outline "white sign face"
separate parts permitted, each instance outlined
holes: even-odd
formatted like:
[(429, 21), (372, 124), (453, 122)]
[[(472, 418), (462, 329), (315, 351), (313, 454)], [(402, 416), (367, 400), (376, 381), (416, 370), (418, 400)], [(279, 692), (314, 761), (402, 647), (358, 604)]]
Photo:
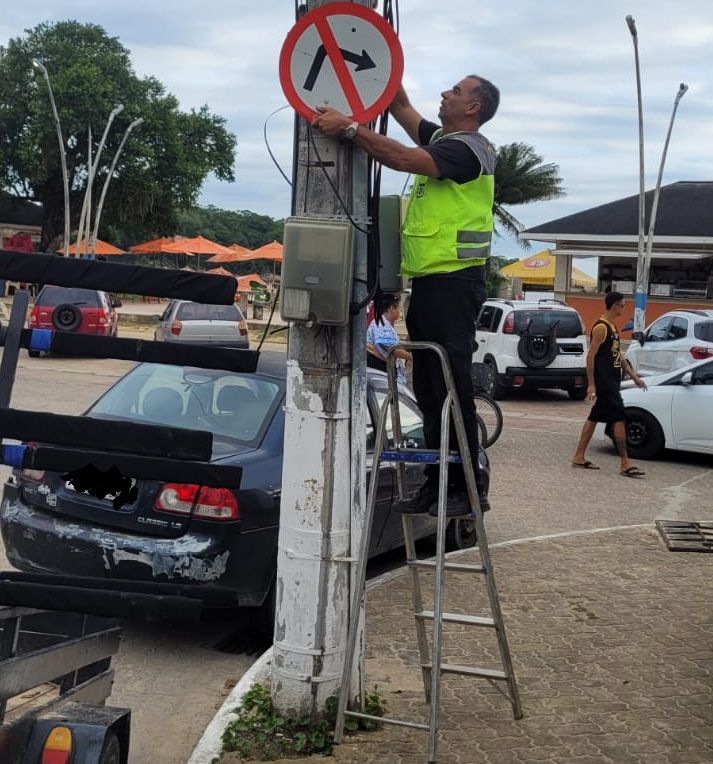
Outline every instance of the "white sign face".
[(280, 59), (280, 76), (283, 89), (292, 106), (304, 117), (310, 119), (315, 115), (317, 106), (329, 106), (362, 122), (372, 119), (387, 107), (398, 89), (403, 69), (403, 55), (395, 33), (382, 17), (365, 7), (353, 4), (340, 3), (323, 6), (303, 17), (291, 31), (283, 47)]

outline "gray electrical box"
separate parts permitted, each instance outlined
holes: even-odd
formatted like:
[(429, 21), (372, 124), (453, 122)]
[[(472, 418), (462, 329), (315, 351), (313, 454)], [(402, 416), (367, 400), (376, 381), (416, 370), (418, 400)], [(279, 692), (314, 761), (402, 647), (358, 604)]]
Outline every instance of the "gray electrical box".
[(379, 222), (380, 266), (379, 275), (381, 290), (386, 293), (399, 293), (402, 289), (402, 277), (400, 272), (401, 262), (401, 198), (397, 195), (380, 196), (379, 205)]
[(289, 217), (285, 223), (283, 241), (283, 261), (281, 275), (281, 315), (284, 321), (313, 321), (319, 324), (336, 325), (347, 325), (350, 319), (349, 309), (352, 295), (354, 248), (353, 227), (349, 221), (301, 217)]

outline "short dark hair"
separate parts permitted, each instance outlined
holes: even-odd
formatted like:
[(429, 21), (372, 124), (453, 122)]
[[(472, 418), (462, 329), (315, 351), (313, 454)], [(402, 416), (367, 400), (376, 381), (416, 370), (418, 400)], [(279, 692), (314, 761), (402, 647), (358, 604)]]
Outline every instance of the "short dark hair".
[(382, 296), (382, 308), (384, 311), (390, 309), (394, 307), (400, 307), (400, 298), (398, 294), (391, 294), (387, 293)]
[(611, 291), (605, 295), (605, 305), (607, 310), (611, 309), (612, 306), (621, 301), (624, 300), (624, 296), (622, 293), (615, 291)]
[(481, 106), (479, 122), (481, 125), (490, 120), (495, 114), (498, 108), (500, 100), (500, 93), (498, 88), (490, 81), (478, 75), (468, 75), (469, 78), (478, 80), (480, 84), (474, 87), (472, 93), (481, 99)]

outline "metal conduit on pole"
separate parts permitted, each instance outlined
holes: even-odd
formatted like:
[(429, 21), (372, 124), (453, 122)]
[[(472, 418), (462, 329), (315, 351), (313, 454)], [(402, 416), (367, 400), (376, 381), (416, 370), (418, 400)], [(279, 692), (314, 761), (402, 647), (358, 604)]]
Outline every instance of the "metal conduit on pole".
[(47, 70), (45, 66), (37, 59), (33, 59), (32, 66), (42, 74), (46, 82), (58, 140), (61, 165), (63, 177), (64, 191), (64, 222), (63, 251), (65, 257), (69, 255), (70, 233), (70, 213), (69, 190), (68, 174), (64, 141), (62, 135), (61, 125)]
[[(654, 231), (659, 199), (661, 183), (671, 135), (678, 106), (682, 98), (689, 88), (685, 83), (680, 83), (679, 89), (675, 97), (674, 104), (662, 153), (651, 209), (644, 262), (644, 273), (645, 283), (648, 284), (649, 271), (654, 239)], [(644, 317), (644, 323), (639, 331), (643, 330), (645, 323), (645, 315)]]
[(634, 18), (628, 14), (626, 21), (631, 34), (634, 50), (638, 112), (639, 157), (639, 204), (638, 227), (637, 268), (635, 296), (634, 330), (641, 331), (645, 328), (645, 316), (648, 288), (648, 274), (645, 268), (645, 174), (642, 95), (638, 43), (638, 35)]

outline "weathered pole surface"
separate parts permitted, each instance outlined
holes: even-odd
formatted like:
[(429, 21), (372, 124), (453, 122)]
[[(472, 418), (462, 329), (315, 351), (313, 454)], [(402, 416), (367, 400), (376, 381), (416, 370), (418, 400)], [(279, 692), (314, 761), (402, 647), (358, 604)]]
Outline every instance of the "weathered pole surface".
[[(285, 439), (276, 589), (276, 615), (272, 672), (272, 698), (280, 711), (319, 716), (327, 699), (339, 691), (346, 644), (350, 590), (350, 557), (358, 545), (359, 520), (364, 504), (366, 375), (365, 368), (365, 319), (363, 310), (348, 327), (330, 327), (292, 323), (288, 334)], [(347, 209), (360, 227), (366, 227), (366, 157), (349, 143), (327, 138), (315, 131), (310, 139), (308, 123), (299, 118), (293, 209), (293, 215), (347, 218), (324, 173), (328, 173)], [(356, 231), (356, 271), (361, 279), (365, 271), (366, 236)], [(331, 1), (311, 0), (308, 11)], [(356, 293), (363, 295), (362, 284)]]

